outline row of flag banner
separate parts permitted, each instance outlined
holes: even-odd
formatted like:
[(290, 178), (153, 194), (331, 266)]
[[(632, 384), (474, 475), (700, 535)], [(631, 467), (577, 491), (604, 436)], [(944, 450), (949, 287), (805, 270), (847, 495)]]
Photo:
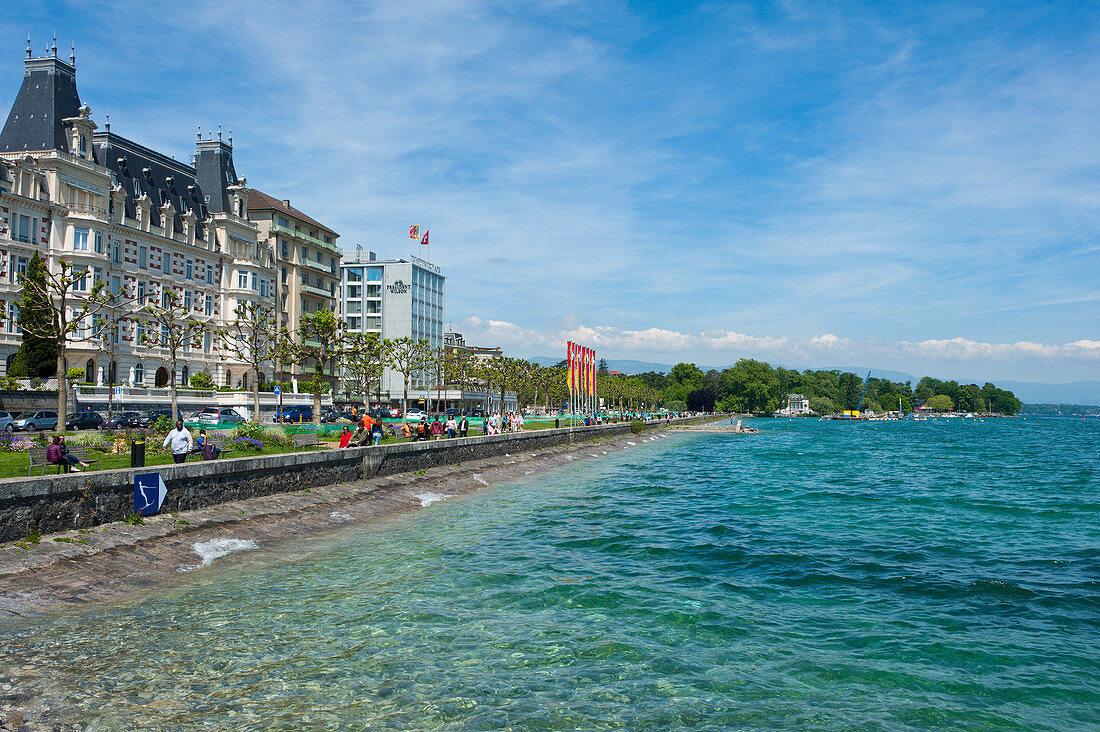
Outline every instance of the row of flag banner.
[(421, 225), (410, 225), (409, 235), (411, 239), (419, 239), (422, 246), (429, 246), (429, 229), (425, 228), (422, 236), (420, 233)]
[(572, 411), (594, 412), (598, 405), (596, 384), (597, 363), (595, 350), (567, 340), (567, 383), (569, 391)]

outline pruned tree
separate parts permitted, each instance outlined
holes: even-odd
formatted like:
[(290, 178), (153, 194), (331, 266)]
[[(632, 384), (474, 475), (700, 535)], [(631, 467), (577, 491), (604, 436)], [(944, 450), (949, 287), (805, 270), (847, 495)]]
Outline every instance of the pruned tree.
[(346, 344), (343, 361), (343, 371), (354, 392), (362, 394), (364, 409), (369, 411), (369, 395), (372, 388), (380, 391), (380, 383), (386, 363), (390, 343), (389, 339), (381, 339), (378, 333), (347, 333), (345, 340)]
[(253, 402), (253, 421), (258, 423), (260, 419), (259, 375), (263, 365), (274, 359), (279, 349), (278, 334), (276, 330), (274, 309), (267, 304), (251, 301), (243, 301), (238, 303), (233, 312), (234, 320), (216, 331), (220, 349), (242, 362), (247, 363), (250, 367)]
[(331, 311), (326, 309), (319, 309), (315, 313), (303, 315), (294, 338), (287, 337), (285, 328), (278, 351), (280, 355), (297, 364), (303, 369), (308, 368), (311, 362), (314, 375), (312, 386), (314, 397), (313, 424), (320, 426), (321, 396), (325, 387), (324, 376), (326, 368), (334, 375), (335, 367), (343, 359), (346, 324)]
[(110, 365), (116, 361), (119, 344), (121, 326), (130, 320), (131, 310), (123, 304), (123, 300), (117, 300), (106, 307), (96, 316), (93, 336), (91, 342), (97, 354), (102, 354), (107, 360), (107, 372), (108, 398), (107, 415), (109, 420), (113, 415), (114, 382), (118, 372), (112, 375)]
[(406, 336), (392, 340), (388, 355), (387, 365), (403, 377), (402, 417), (407, 411), (408, 391), (412, 376), (426, 368), (428, 354), (431, 347), (428, 341), (423, 339), (415, 340)]
[(67, 367), (67, 351), (70, 344), (86, 342), (95, 336), (94, 322), (101, 312), (114, 302), (114, 296), (98, 281), (88, 282), (92, 275), (85, 267), (76, 267), (65, 260), (58, 259), (55, 272), (44, 266), (41, 279), (22, 278), (22, 293), (16, 302), (21, 312), (32, 311), (20, 324), (24, 332), (41, 339), (52, 341), (57, 347), (58, 403), (58, 432), (64, 432), (68, 400)]
[(487, 394), (490, 387), (494, 387), (500, 391), (500, 409), (504, 412), (505, 395), (509, 387), (516, 389), (529, 370), (530, 365), (526, 360), (502, 356), (497, 356), (486, 361), (483, 365), (481, 371), (481, 376), (487, 383)]
[(152, 348), (161, 348), (167, 355), (170, 366), (169, 386), (173, 421), (179, 416), (177, 397), (177, 366), (182, 351), (186, 348), (201, 348), (203, 335), (206, 328), (205, 324), (196, 318), (191, 308), (185, 306), (181, 298), (166, 285), (162, 285), (162, 293), (159, 303), (151, 297), (141, 309), (143, 319), (153, 328), (146, 328), (142, 345)]
[(435, 391), (435, 406), (433, 411), (439, 412), (438, 395), (439, 387), (446, 385), (447, 365), (447, 353), (443, 347), (430, 347), (425, 357), (425, 372), (431, 376), (433, 383), (432, 387)]
[(444, 367), (445, 371), (444, 378), (448, 384), (457, 385), (460, 389), (463, 411), (465, 411), (465, 405), (464, 401), (465, 393), (473, 378), (476, 368), (476, 362), (465, 349), (454, 349), (446, 354)]

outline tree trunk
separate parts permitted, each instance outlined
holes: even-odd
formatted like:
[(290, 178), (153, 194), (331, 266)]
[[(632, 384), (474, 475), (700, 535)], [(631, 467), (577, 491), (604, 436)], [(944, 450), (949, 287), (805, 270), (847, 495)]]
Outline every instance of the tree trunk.
[(260, 405), (258, 379), (258, 370), (254, 363), (252, 366), (252, 384), (253, 398), (254, 414), (253, 421), (258, 424), (260, 423)]
[(177, 363), (174, 357), (171, 362), (171, 371), (169, 381), (171, 404), (171, 420), (173, 424), (180, 419), (178, 407), (176, 387), (176, 371)]
[(59, 434), (65, 434), (65, 420), (67, 412), (67, 380), (64, 342), (58, 344), (57, 366), (58, 388), (58, 406), (57, 411), (58, 415), (56, 429)]
[(323, 367), (319, 365), (315, 367), (314, 384), (314, 389), (313, 422), (315, 426), (320, 427), (320, 422), (321, 416), (320, 412), (321, 406), (321, 388), (323, 372)]

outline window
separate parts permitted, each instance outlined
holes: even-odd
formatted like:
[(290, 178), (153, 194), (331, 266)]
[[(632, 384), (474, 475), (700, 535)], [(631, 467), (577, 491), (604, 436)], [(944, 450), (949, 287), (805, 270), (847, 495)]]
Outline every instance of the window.
[(94, 234), (94, 251), (101, 254), (104, 252), (102, 234), (102, 232), (96, 231)]
[(205, 307), (204, 311), (206, 316), (211, 316), (213, 313), (213, 299), (211, 295), (205, 295)]
[(144, 282), (138, 281), (136, 284), (137, 300), (139, 304), (144, 304), (146, 295)]
[(103, 281), (103, 272), (101, 268), (97, 267), (93, 269), (93, 283), (98, 283)]
[(211, 343), (212, 337), (210, 331), (205, 331), (203, 339), (203, 350), (208, 353), (211, 349)]
[(367, 287), (366, 296), (380, 298), (382, 295), (382, 291), (381, 285), (368, 285)]
[(370, 281), (382, 281), (383, 277), (383, 270), (380, 268), (367, 268), (367, 279)]
[(362, 292), (362, 285), (356, 284), (350, 284), (346, 286), (346, 297), (350, 299), (357, 299), (361, 298)]
[(120, 341), (120, 325), (116, 323), (111, 330), (111, 340), (113, 345), (118, 345)]
[(77, 251), (87, 251), (88, 247), (88, 239), (89, 229), (82, 227), (75, 227), (73, 231), (73, 249)]
[(316, 287), (319, 289), (323, 289), (323, 281), (321, 277), (317, 275), (316, 280)]
[(288, 246), (287, 242), (283, 241), (281, 243), (281, 255), (284, 260), (288, 257)]
[(185, 262), (185, 279), (190, 280), (193, 276), (193, 260), (187, 259)]
[(32, 218), (24, 215), (18, 215), (18, 241), (26, 243), (30, 243), (34, 241), (34, 223)]
[(287, 270), (284, 266), (281, 270), (281, 280), (283, 284), (287, 284)]
[(362, 269), (352, 269), (350, 268), (346, 270), (347, 272), (347, 282), (362, 282)]
[(285, 218), (279, 217), (278, 220), (278, 225), (285, 228), (289, 228), (288, 222)]
[[(143, 321), (137, 319), (136, 324), (136, 344), (143, 346), (145, 345), (145, 325)], [(137, 367), (140, 368), (140, 363)]]
[(381, 322), (380, 317), (367, 317), (366, 320), (366, 326), (365, 326), (367, 330), (380, 330), (381, 326)]
[(300, 273), (300, 281), (302, 285), (306, 285), (307, 283), (307, 275), (304, 273)]
[(140, 246), (138, 249), (138, 264), (139, 268), (143, 269), (147, 269), (147, 248), (144, 246)]
[[(80, 270), (81, 278), (76, 281), (73, 287), (73, 290), (79, 292), (86, 292), (88, 289), (88, 283), (87, 270)], [(74, 275), (77, 274), (74, 270)]]
[(12, 282), (19, 282), (26, 273), (28, 266), (28, 259), (24, 257), (9, 256), (10, 268), (10, 278)]
[(212, 266), (208, 264), (206, 267), (206, 282), (209, 284), (213, 284), (213, 277), (214, 271)]
[(335, 297), (335, 295), (336, 287), (335, 282), (330, 282), (330, 297)]
[(165, 274), (169, 274), (171, 269), (171, 253), (167, 252), (162, 252), (162, 269)]
[(258, 275), (254, 271), (251, 275), (251, 290), (258, 290)]
[(162, 324), (161, 329), (161, 335), (160, 339), (161, 345), (167, 345), (168, 340), (169, 336), (169, 328), (167, 324)]
[(13, 303), (9, 302), (7, 306), (7, 320), (6, 327), (8, 333), (15, 333), (18, 328), (19, 308)]
[(184, 290), (183, 297), (183, 301), (185, 310), (189, 312), (191, 308), (192, 304), (192, 294), (190, 290)]
[(166, 308), (170, 307), (170, 292), (168, 286), (162, 283), (161, 288), (161, 307)]
[(261, 279), (259, 285), (259, 293), (262, 298), (267, 298), (269, 290), (268, 283), (267, 279)]
[(346, 321), (348, 325), (348, 329), (352, 331), (359, 331), (361, 328), (361, 317), (355, 316), (350, 317), (346, 317)]
[(136, 384), (143, 384), (144, 372), (143, 364), (139, 361), (134, 368), (134, 380)]
[(248, 273), (244, 270), (238, 270), (238, 289), (248, 289)]
[(350, 301), (346, 303), (345, 312), (350, 315), (357, 315), (362, 313), (362, 304), (360, 301), (356, 301), (352, 302)]
[(336, 263), (335, 258), (330, 258), (330, 270), (334, 273), (336, 273)]

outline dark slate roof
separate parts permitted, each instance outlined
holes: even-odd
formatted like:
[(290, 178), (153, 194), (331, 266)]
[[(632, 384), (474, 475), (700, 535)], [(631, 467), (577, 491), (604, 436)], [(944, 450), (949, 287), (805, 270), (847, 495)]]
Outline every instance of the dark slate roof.
[(256, 211), (275, 210), (289, 215), (319, 228), (335, 237), (340, 236), (336, 232), (300, 211), (288, 205), (282, 200), (274, 198), (256, 189), (250, 189), (248, 203), (248, 212)]
[(231, 145), (221, 141), (219, 131), (219, 139), (199, 140), (196, 144), (195, 165), (196, 177), (199, 185), (210, 197), (207, 205), (211, 213), (235, 213), (230, 210), (229, 196), (226, 190), (227, 186), (239, 184), (233, 165)]
[(78, 116), (81, 104), (76, 88), (75, 67), (55, 57), (26, 59), (24, 78), (0, 137), (0, 152), (56, 150), (70, 151), (63, 120)]
[(203, 192), (197, 183), (195, 169), (113, 133), (98, 133), (93, 136), (95, 161), (113, 172), (116, 181), (126, 193), (126, 215), (133, 218), (136, 212), (136, 198), (145, 193), (151, 200), (151, 220), (154, 225), (160, 225), (159, 207), (170, 201), (177, 212), (174, 224), (176, 232), (182, 233), (182, 219), (180, 215), (185, 209), (193, 209), (197, 218), (197, 235), (204, 238), (202, 223), (208, 214)]

